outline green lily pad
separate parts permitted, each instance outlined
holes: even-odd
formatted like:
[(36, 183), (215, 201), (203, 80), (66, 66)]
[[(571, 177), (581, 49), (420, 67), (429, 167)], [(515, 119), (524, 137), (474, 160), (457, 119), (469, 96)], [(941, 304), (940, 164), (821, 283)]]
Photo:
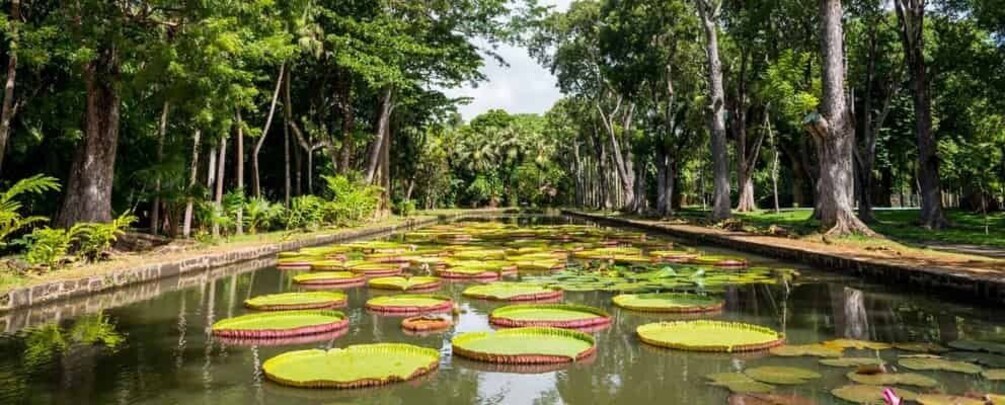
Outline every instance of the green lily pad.
[(880, 366), (886, 363), (882, 360), (877, 358), (863, 357), (843, 357), (841, 358), (829, 358), (821, 359), (818, 363), (825, 365), (835, 367), (847, 367), (870, 366)]
[(331, 292), (320, 291), (316, 292), (299, 292), (265, 295), (252, 298), (245, 301), (245, 306), (252, 309), (261, 310), (282, 310), (313, 309), (332, 308), (345, 305), (346, 301), (346, 294), (339, 292)]
[(656, 294), (624, 294), (616, 296), (611, 300), (616, 306), (631, 310), (650, 312), (687, 313), (700, 312), (709, 312), (721, 310), (724, 304), (723, 300), (706, 296), (702, 296), (691, 294), (664, 293)]
[(808, 356), (831, 358), (838, 358), (843, 355), (843, 351), (840, 347), (827, 346), (820, 344), (809, 344), (805, 345), (788, 345), (772, 348), (770, 353), (777, 356), (789, 357)]
[(995, 368), (1005, 368), (1005, 355), (996, 354), (984, 352), (952, 351), (953, 352), (943, 353), (942, 356), (948, 359), (978, 364), (986, 367)]
[(652, 323), (639, 326), (636, 331), (641, 340), (648, 344), (672, 349), (709, 352), (739, 352), (764, 350), (784, 343), (784, 335), (769, 328), (760, 326), (736, 322), (728, 322), (705, 320), (695, 321), (684, 321)]
[(744, 373), (715, 373), (704, 376), (710, 380), (709, 385), (725, 387), (734, 393), (765, 393), (773, 391), (775, 387), (755, 380), (745, 374)]
[(594, 337), (581, 332), (556, 328), (527, 327), (523, 328), (506, 329), (493, 332), (472, 332), (460, 334), (451, 340), (453, 353), (463, 357), (475, 360), (498, 363), (515, 363), (526, 364), (571, 362), (590, 356), (596, 349)]
[(827, 341), (821, 343), (826, 346), (838, 347), (843, 349), (870, 350), (883, 350), (890, 349), (892, 346), (886, 343), (867, 341), (854, 339), (836, 339)]
[(365, 281), (362, 275), (358, 275), (351, 272), (343, 271), (341, 272), (315, 272), (296, 275), (293, 278), (294, 283), (305, 285), (359, 285)]
[(416, 276), (418, 277), (381, 277), (370, 279), (367, 283), (368, 287), (378, 289), (384, 289), (404, 291), (415, 290), (428, 290), (440, 287), (440, 279), (436, 277)]
[(982, 372), (982, 375), (985, 379), (993, 381), (998, 381), (1005, 380), (1005, 369), (987, 369)]
[(959, 340), (948, 343), (948, 346), (958, 350), (987, 352), (992, 353), (1005, 355), (1005, 344), (995, 342), (991, 342), (974, 340)]
[(920, 342), (915, 342), (913, 343), (894, 343), (893, 347), (900, 350), (913, 352), (926, 353), (942, 353), (950, 350), (949, 349), (936, 343)]
[(938, 370), (965, 373), (966, 374), (978, 374), (982, 372), (982, 367), (969, 363), (949, 360), (941, 358), (916, 358), (901, 358), (898, 363), (900, 366), (914, 370)]
[(856, 383), (870, 385), (892, 386), (893, 385), (906, 385), (927, 388), (938, 386), (938, 381), (926, 376), (914, 373), (888, 373), (866, 374), (859, 374), (855, 372), (850, 372), (845, 376), (850, 380)]
[(249, 314), (221, 320), (212, 325), (212, 333), (217, 336), (239, 338), (278, 338), (330, 332), (342, 329), (348, 326), (348, 319), (341, 311), (315, 310), (303, 310), (301, 311), (286, 311)]
[[(881, 405), (885, 404), (884, 391), (885, 388), (881, 386), (869, 385), (854, 384), (847, 385), (831, 390), (831, 394), (838, 398), (851, 402), (860, 404)], [(905, 400), (912, 401), (918, 398), (918, 394), (911, 391), (898, 388), (893, 388), (894, 393), (899, 397)]]
[(787, 385), (796, 385), (805, 383), (809, 380), (821, 378), (820, 374), (813, 371), (794, 367), (767, 366), (761, 367), (751, 368), (744, 370), (744, 374), (759, 382), (772, 384)]
[(421, 294), (404, 294), (400, 295), (382, 296), (369, 299), (365, 305), (366, 308), (373, 311), (385, 313), (415, 313), (448, 312), (453, 308), (453, 302), (451, 298), (446, 296)]
[(351, 345), (343, 349), (319, 350), (303, 350), (284, 353), (269, 359), (262, 364), (262, 369), (267, 378), (280, 384), (298, 387), (329, 388), (353, 388), (386, 384), (413, 379), (434, 370), (438, 367), (440, 355), (437, 350), (405, 344), (389, 343)]
[(462, 293), (465, 297), (505, 301), (527, 301), (557, 299), (562, 296), (562, 291), (558, 289), (519, 283), (499, 282), (474, 286), (465, 289)]
[(918, 396), (915, 401), (922, 405), (984, 405), (987, 403), (982, 400), (968, 397), (938, 394), (923, 394)]
[(507, 327), (544, 326), (566, 328), (581, 328), (606, 325), (611, 321), (610, 315), (598, 308), (580, 305), (556, 304), (541, 305), (537, 304), (521, 304), (501, 307), (492, 311), (489, 318), (491, 324)]

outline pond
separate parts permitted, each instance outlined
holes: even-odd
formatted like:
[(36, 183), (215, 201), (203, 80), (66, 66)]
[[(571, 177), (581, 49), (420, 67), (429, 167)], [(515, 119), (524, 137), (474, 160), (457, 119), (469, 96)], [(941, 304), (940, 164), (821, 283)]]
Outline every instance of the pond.
[[(246, 299), (267, 294), (300, 290), (292, 277), (303, 272), (267, 268), (235, 274), (132, 304), (0, 336), (0, 403), (143, 403), (160, 404), (227, 403), (342, 404), (676, 404), (847, 403), (832, 396), (831, 389), (850, 384), (845, 374), (855, 369), (822, 365), (817, 357), (782, 357), (763, 352), (737, 354), (688, 352), (657, 348), (644, 343), (634, 334), (639, 325), (661, 321), (704, 318), (762, 325), (784, 333), (789, 345), (811, 344), (837, 338), (887, 342), (927, 342), (992, 352), (1001, 348), (993, 342), (1005, 342), (1005, 311), (920, 295), (818, 269), (812, 269), (703, 246), (691, 246), (701, 253), (740, 256), (750, 262), (750, 269), (713, 270), (695, 276), (693, 267), (679, 264), (609, 266), (603, 271), (625, 273), (671, 269), (680, 275), (661, 281), (666, 289), (704, 293), (725, 300), (723, 310), (703, 315), (674, 315), (627, 310), (612, 305), (613, 291), (564, 291), (564, 302), (598, 307), (611, 314), (611, 326), (594, 332), (597, 353), (579, 362), (553, 365), (500, 365), (465, 359), (451, 354), (451, 338), (465, 332), (493, 330), (487, 314), (506, 303), (469, 298), (461, 294), (472, 282), (445, 282), (436, 293), (452, 297), (459, 305), (453, 327), (444, 332), (418, 335), (401, 331), (401, 318), (368, 312), (363, 306), (369, 298), (390, 294), (363, 286), (346, 289), (349, 304), (342, 309), (350, 320), (347, 331), (320, 341), (279, 346), (235, 344), (212, 336), (212, 325), (219, 320), (253, 312), (243, 306)], [(286, 351), (316, 348), (336, 348), (378, 342), (403, 342), (440, 351), (439, 369), (412, 381), (361, 389), (307, 389), (286, 387), (267, 380), (260, 364)], [(706, 375), (746, 370), (766, 366), (798, 367), (821, 375), (798, 385), (774, 385), (775, 402), (757, 402), (751, 397), (732, 396), (726, 388), (709, 385)], [(934, 378), (935, 387), (909, 389), (916, 392), (977, 395), (1005, 392), (1005, 385), (974, 373), (900, 370)], [(634, 241), (647, 252), (670, 243), (651, 234), (643, 240), (629, 231), (608, 229), (591, 233), (602, 233), (626, 246)], [(1005, 368), (1005, 355), (952, 350), (944, 358), (982, 362), (986, 369)], [(517, 233), (504, 240), (473, 241), (456, 238), (456, 244), (474, 244), (484, 249), (527, 247), (532, 234)], [(523, 217), (500, 220), (537, 230), (575, 222), (561, 217)], [(844, 357), (879, 357), (896, 368), (899, 356), (918, 353), (891, 349), (881, 351), (845, 349)], [(598, 266), (597, 261), (572, 259), (564, 274)], [(757, 270), (768, 275), (740, 280), (718, 276), (728, 271), (740, 274)], [(581, 289), (601, 288), (602, 282), (577, 280)], [(400, 234), (386, 240), (406, 243)], [(574, 243), (565, 238), (549, 246)], [(533, 277), (521, 271), (524, 282)], [(777, 269), (797, 269), (797, 274)], [(550, 283), (546, 277), (535, 282)]]

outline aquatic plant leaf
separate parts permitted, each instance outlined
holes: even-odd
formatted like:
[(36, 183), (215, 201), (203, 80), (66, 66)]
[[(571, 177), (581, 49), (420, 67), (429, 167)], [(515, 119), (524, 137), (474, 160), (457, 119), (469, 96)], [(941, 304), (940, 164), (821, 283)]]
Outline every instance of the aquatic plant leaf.
[(511, 327), (534, 326), (545, 326), (567, 328), (582, 328), (609, 324), (611, 320), (610, 315), (598, 308), (580, 305), (558, 304), (521, 304), (501, 307), (492, 311), (489, 318), (490, 323), (500, 326)]
[(466, 289), (461, 293), (466, 297), (506, 301), (527, 301), (553, 299), (559, 298), (563, 295), (561, 289), (550, 288), (541, 286), (507, 282), (497, 282), (488, 284), (473, 286)]
[(812, 379), (817, 379), (821, 377), (820, 374), (810, 370), (792, 367), (770, 366), (751, 368), (744, 370), (744, 374), (759, 382), (784, 385), (796, 385), (805, 383)]
[(716, 298), (691, 294), (667, 293), (659, 293), (655, 294), (624, 294), (616, 296), (611, 300), (616, 306), (631, 310), (650, 312), (687, 313), (698, 312), (708, 312), (721, 310), (724, 304), (723, 300)]
[(735, 373), (715, 373), (704, 376), (710, 380), (709, 385), (725, 387), (734, 393), (765, 393), (773, 391), (775, 387), (771, 385), (759, 382), (744, 374)]
[(821, 359), (818, 363), (825, 365), (835, 367), (847, 367), (870, 366), (880, 366), (886, 363), (882, 360), (877, 358), (863, 357), (843, 357), (841, 358), (829, 358)]
[(913, 352), (926, 353), (941, 353), (949, 351), (949, 349), (936, 343), (920, 342), (914, 342), (912, 343), (894, 343), (893, 347), (900, 350)]
[(438, 367), (440, 355), (437, 350), (405, 344), (391, 343), (351, 345), (343, 349), (294, 351), (281, 354), (264, 362), (262, 368), (267, 378), (280, 384), (299, 387), (326, 388), (351, 388), (380, 385), (409, 380), (430, 372)]
[(239, 316), (218, 321), (212, 327), (212, 332), (218, 336), (242, 338), (276, 338), (329, 332), (347, 327), (349, 321), (341, 311), (305, 310), (303, 311), (291, 311), (256, 313)]
[(402, 295), (383, 296), (372, 298), (366, 302), (365, 307), (373, 311), (393, 313), (436, 312), (444, 312), (453, 309), (453, 302), (450, 297), (438, 295), (420, 294), (400, 294)]
[(776, 394), (754, 393), (734, 393), (728, 397), (727, 403), (731, 405), (819, 405), (815, 400), (793, 394)]
[(777, 356), (790, 357), (807, 356), (811, 356), (829, 358), (838, 358), (843, 355), (843, 351), (840, 347), (827, 346), (820, 344), (808, 344), (806, 345), (788, 345), (772, 348), (770, 353)]
[(882, 350), (891, 349), (892, 345), (885, 343), (851, 339), (835, 339), (822, 342), (823, 345), (837, 347), (844, 349), (869, 350)]
[(306, 285), (357, 285), (362, 284), (365, 280), (363, 276), (347, 271), (340, 271), (338, 272), (315, 272), (296, 275), (293, 278), (294, 283)]
[[(838, 398), (851, 402), (861, 404), (878, 405), (882, 405), (886, 403), (883, 395), (884, 387), (872, 385), (850, 384), (831, 390), (831, 394)], [(905, 400), (912, 401), (918, 397), (918, 394), (912, 391), (898, 388), (893, 388), (894, 393), (899, 397)]]
[(368, 287), (378, 289), (385, 289), (405, 291), (414, 290), (426, 290), (435, 289), (440, 286), (440, 279), (436, 277), (418, 276), (414, 277), (380, 277), (371, 279), (367, 281)]
[(245, 301), (245, 306), (252, 309), (261, 310), (282, 310), (311, 309), (332, 308), (345, 305), (347, 299), (345, 293), (337, 292), (317, 291), (319, 292), (300, 292), (273, 294), (254, 297)]
[(938, 394), (920, 394), (916, 400), (921, 405), (985, 405), (986, 402), (982, 400), (968, 397)]
[(967, 374), (977, 374), (982, 372), (982, 367), (969, 363), (949, 360), (941, 358), (916, 358), (901, 358), (898, 363), (900, 366), (914, 370), (939, 370), (964, 373)]
[(642, 325), (637, 328), (637, 333), (642, 341), (648, 344), (668, 348), (682, 350), (712, 352), (739, 352), (764, 350), (782, 344), (784, 340), (784, 335), (769, 328), (760, 326), (736, 322), (728, 322), (705, 320), (690, 321), (661, 322)]
[(994, 342), (983, 341), (964, 339), (966, 340), (958, 340), (948, 343), (949, 347), (960, 350), (986, 352), (1005, 355), (1005, 344)]
[(1005, 369), (987, 369), (982, 372), (982, 375), (985, 379), (993, 381), (998, 381), (1005, 380)]
[(938, 386), (938, 381), (926, 376), (914, 373), (888, 373), (866, 374), (861, 374), (854, 372), (850, 372), (846, 375), (849, 380), (860, 384), (888, 386), (895, 385), (906, 385), (926, 388)]
[(473, 332), (460, 334), (452, 339), (452, 348), (454, 353), (463, 357), (475, 360), (499, 363), (516, 363), (523, 364), (569, 362), (584, 358), (594, 353), (596, 349), (594, 338), (590, 335), (566, 329), (539, 327), (527, 327), (501, 330), (493, 332)]
[(1005, 368), (1005, 355), (982, 352), (953, 351), (954, 352), (943, 353), (942, 356), (948, 359), (978, 364), (986, 367), (995, 368)]

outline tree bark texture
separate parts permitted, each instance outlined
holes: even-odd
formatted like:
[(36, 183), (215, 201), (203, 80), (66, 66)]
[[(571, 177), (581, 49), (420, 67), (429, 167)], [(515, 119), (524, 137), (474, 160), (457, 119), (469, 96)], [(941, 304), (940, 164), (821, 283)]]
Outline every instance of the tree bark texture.
[(853, 155), (855, 143), (854, 129), (845, 91), (842, 14), (841, 0), (820, 0), (821, 33), (823, 94), (818, 113), (808, 117), (806, 123), (807, 128), (816, 141), (820, 163), (817, 209), (822, 226), (832, 235), (844, 235), (858, 232), (872, 234), (871, 230), (855, 216), (853, 209)]
[(365, 176), (367, 184), (376, 184), (376, 175), (383, 151), (384, 144), (390, 141), (388, 135), (393, 102), (393, 88), (390, 86), (386, 86), (383, 92), (379, 106), (377, 125), (377, 132), (373, 146), (370, 152), (370, 156), (368, 162), (368, 168)]
[[(242, 116), (239, 107), (236, 113), (237, 127), (236, 152), (235, 156), (236, 164), (236, 171), (235, 175), (237, 187), (237, 191), (244, 197), (245, 196), (244, 183), (244, 162), (245, 158), (244, 149), (244, 137)], [(237, 208), (236, 217), (235, 230), (237, 235), (243, 235), (243, 216), (244, 208), (243, 203)]]
[(254, 148), (252, 156), (252, 162), (254, 174), (253, 182), (254, 194), (256, 198), (261, 198), (261, 187), (259, 161), (259, 157), (260, 151), (266, 139), (273, 120), (281, 88), (285, 75), (285, 63), (283, 63), (280, 68), (279, 74), (277, 75), (276, 84), (271, 101), (269, 112), (261, 134)]
[(336, 71), (335, 100), (338, 111), (341, 117), (341, 146), (339, 152), (339, 158), (336, 168), (344, 173), (348, 173), (352, 168), (352, 162), (353, 148), (354, 144), (352, 134), (355, 123), (355, 118), (352, 103), (352, 86), (351, 73), (346, 69), (337, 68)]
[(192, 156), (189, 170), (190, 174), (187, 194), (189, 194), (187, 199), (184, 213), (183, 236), (186, 239), (191, 237), (191, 230), (194, 207), (194, 199), (191, 194), (198, 181), (199, 156), (201, 132), (200, 130), (196, 130), (193, 136)]
[(84, 137), (77, 149), (71, 167), (61, 209), (56, 222), (57, 226), (68, 227), (80, 222), (110, 222), (112, 218), (111, 200), (116, 156), (118, 142), (121, 100), (118, 91), (120, 76), (120, 63), (117, 49), (112, 45), (99, 50), (96, 58), (87, 64), (83, 74), (86, 86), (86, 109), (84, 123)]
[(899, 23), (905, 58), (909, 72), (913, 95), (918, 153), (918, 181), (921, 200), (920, 223), (924, 228), (939, 229), (947, 225), (943, 210), (941, 198), (941, 183), (939, 175), (939, 160), (937, 154), (937, 145), (932, 128), (932, 114), (926, 63), (924, 53), (924, 23), (926, 0), (894, 0)]
[(706, 70), (709, 96), (708, 115), (711, 143), (710, 147), (713, 161), (713, 173), (714, 183), (711, 219), (715, 221), (721, 221), (729, 218), (731, 214), (729, 172), (724, 105), (724, 94), (721, 62), (719, 57), (717, 23), (721, 4), (720, 0), (696, 0), (698, 9), (702, 20), (706, 40), (705, 44), (707, 65)]
[(16, 82), (16, 73), (18, 61), (16, 40), (18, 39), (18, 27), (21, 21), (21, 0), (12, 0), (11, 3), (9, 22), (11, 30), (9, 34), (12, 39), (8, 52), (8, 59), (7, 74), (4, 89), (4, 94), (2, 104), (0, 108), (0, 173), (2, 173), (2, 167), (14, 112), (14, 93)]
[[(154, 189), (154, 199), (152, 203), (150, 219), (150, 230), (153, 235), (158, 235), (161, 228), (161, 199), (160, 195), (162, 187), (161, 173), (156, 173)], [(156, 162), (159, 166), (163, 162), (164, 146), (167, 129), (167, 122), (170, 109), (170, 104), (166, 101), (163, 106), (159, 128), (156, 155)]]
[[(226, 163), (227, 141), (227, 135), (221, 138), (219, 146), (219, 158), (216, 167), (217, 172), (216, 177), (214, 203), (219, 214), (222, 215), (222, 205)], [(212, 225), (212, 235), (215, 238), (220, 236), (220, 228), (218, 223), (214, 221)]]

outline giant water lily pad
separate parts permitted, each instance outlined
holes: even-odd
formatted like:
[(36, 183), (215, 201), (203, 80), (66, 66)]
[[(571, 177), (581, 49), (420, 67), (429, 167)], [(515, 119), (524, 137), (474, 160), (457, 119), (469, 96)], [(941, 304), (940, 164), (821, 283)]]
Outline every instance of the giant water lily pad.
[(742, 373), (713, 373), (705, 376), (710, 380), (709, 385), (725, 387), (734, 393), (766, 393), (774, 390), (774, 386), (757, 381)]
[(948, 343), (948, 346), (958, 350), (975, 351), (979, 351), (1005, 355), (1005, 344), (1001, 343), (975, 340), (958, 340)]
[(339, 292), (328, 292), (320, 291), (318, 292), (299, 292), (265, 295), (252, 298), (245, 301), (245, 306), (252, 309), (259, 310), (282, 310), (315, 309), (334, 308), (346, 305), (346, 294)]
[(848, 379), (856, 383), (870, 385), (892, 386), (893, 385), (906, 385), (926, 388), (938, 386), (938, 381), (926, 376), (914, 373), (888, 373), (866, 374), (860, 374), (855, 372), (851, 372), (846, 375)]
[(687, 313), (706, 312), (714, 312), (722, 309), (724, 302), (720, 299), (692, 294), (661, 293), (657, 294), (624, 294), (615, 296), (612, 300), (615, 305), (626, 309), (649, 312)]
[(829, 358), (821, 359), (818, 363), (825, 365), (835, 367), (848, 367), (871, 366), (881, 366), (885, 364), (883, 360), (878, 358), (862, 357), (843, 357), (841, 358)]
[(995, 354), (986, 352), (952, 351), (954, 352), (943, 353), (942, 356), (947, 359), (978, 364), (986, 367), (995, 368), (1005, 368), (1005, 355)]
[(534, 285), (518, 283), (497, 282), (489, 284), (474, 286), (465, 289), (462, 294), (467, 297), (503, 301), (531, 301), (560, 299), (562, 296), (562, 290), (558, 289)]
[(391, 314), (413, 314), (447, 312), (453, 309), (453, 302), (451, 298), (445, 296), (420, 294), (401, 294), (403, 295), (384, 296), (372, 298), (366, 302), (365, 307), (372, 311)]
[(439, 363), (439, 351), (406, 344), (388, 343), (350, 345), (344, 349), (294, 351), (278, 355), (264, 362), (262, 368), (267, 378), (280, 384), (299, 387), (322, 388), (351, 388), (380, 385), (413, 379), (436, 369)]
[(452, 339), (453, 353), (463, 357), (475, 360), (498, 363), (516, 363), (520, 364), (555, 363), (575, 361), (592, 355), (596, 349), (594, 338), (587, 334), (570, 330), (555, 328), (529, 327), (525, 328), (506, 329), (493, 332), (472, 332), (459, 335)]
[(419, 277), (381, 277), (370, 279), (367, 283), (368, 287), (378, 289), (383, 289), (405, 291), (427, 291), (436, 289), (440, 287), (440, 282), (439, 278), (435, 277), (417, 276)]
[[(831, 390), (832, 395), (836, 397), (853, 403), (875, 405), (885, 405), (884, 387), (880, 386), (870, 385), (853, 384), (847, 385)], [(918, 398), (918, 394), (912, 391), (896, 388), (893, 389), (894, 394), (902, 399), (912, 401)]]
[(923, 394), (916, 397), (916, 402), (921, 405), (985, 405), (987, 401), (968, 397), (950, 395), (938, 394)]
[(744, 374), (759, 382), (772, 384), (791, 385), (796, 385), (805, 383), (813, 379), (818, 379), (822, 376), (820, 374), (810, 370), (792, 367), (770, 366), (751, 368), (744, 370)]
[(956, 372), (968, 374), (978, 374), (982, 372), (982, 367), (969, 363), (956, 361), (935, 357), (913, 357), (909, 358), (901, 358), (898, 363), (900, 366), (914, 370), (938, 370)]
[(1005, 380), (1005, 369), (987, 369), (982, 372), (982, 375), (985, 379), (993, 381), (998, 381)]
[(215, 323), (212, 327), (212, 333), (217, 336), (236, 338), (279, 338), (331, 332), (346, 328), (349, 321), (341, 311), (284, 311), (282, 312), (255, 313), (222, 320)]
[(598, 308), (580, 305), (554, 304), (543, 305), (539, 304), (522, 304), (501, 307), (492, 311), (489, 318), (490, 324), (507, 327), (542, 326), (565, 328), (580, 328), (595, 327), (610, 324), (611, 320), (609, 314)]
[(307, 286), (319, 286), (344, 287), (361, 285), (365, 282), (365, 278), (361, 275), (350, 272), (318, 272), (314, 273), (299, 274), (293, 277), (294, 283)]
[(637, 333), (642, 341), (649, 344), (662, 347), (681, 350), (712, 352), (740, 352), (765, 350), (784, 343), (784, 335), (769, 328), (756, 325), (734, 322), (726, 322), (706, 320), (662, 322), (642, 325), (637, 328)]
[(738, 268), (747, 267), (748, 262), (745, 258), (736, 256), (714, 255), (704, 255), (691, 259), (692, 264), (704, 265), (727, 268)]
[(806, 345), (788, 345), (772, 348), (770, 353), (777, 356), (789, 357), (808, 356), (831, 358), (838, 358), (842, 356), (843, 352), (842, 348), (831, 346), (827, 346), (820, 344), (808, 344)]
[(361, 274), (369, 278), (375, 277), (390, 276), (401, 274), (403, 268), (401, 264), (395, 263), (387, 263), (365, 262), (363, 263), (349, 265), (348, 270), (354, 273)]
[(912, 342), (910, 343), (897, 343), (893, 344), (893, 347), (900, 350), (923, 353), (942, 353), (948, 351), (949, 349), (936, 343), (922, 342)]
[(810, 398), (803, 397), (796, 394), (778, 394), (756, 393), (734, 393), (727, 398), (727, 403), (731, 405), (818, 405), (817, 401)]
[(891, 345), (886, 343), (852, 339), (845, 339), (836, 339), (822, 342), (823, 345), (828, 346), (836, 347), (844, 349), (869, 350), (886, 350), (891, 348)]

